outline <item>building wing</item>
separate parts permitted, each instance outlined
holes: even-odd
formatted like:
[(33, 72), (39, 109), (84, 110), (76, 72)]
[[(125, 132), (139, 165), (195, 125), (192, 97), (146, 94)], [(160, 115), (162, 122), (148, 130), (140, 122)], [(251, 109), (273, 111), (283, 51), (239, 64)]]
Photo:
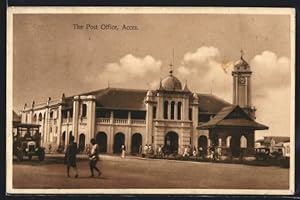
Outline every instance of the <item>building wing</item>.
[(221, 127), (238, 127), (251, 129), (258, 130), (264, 130), (268, 129), (268, 127), (255, 121), (245, 112), (237, 105), (233, 106), (229, 106), (225, 107), (219, 112), (218, 112), (216, 116), (206, 123), (198, 127), (201, 129), (207, 129)]
[[(80, 95), (92, 95), (96, 96), (96, 106), (99, 107), (111, 109), (130, 110), (146, 110), (144, 100), (147, 94), (147, 90), (130, 89), (120, 88), (106, 88), (104, 89), (98, 90), (90, 92), (79, 94)], [(202, 94), (198, 93), (199, 105), (199, 110), (204, 113), (215, 114), (219, 112), (223, 107), (231, 105), (231, 104), (221, 99), (214, 95), (210, 94)], [(72, 102), (72, 97), (66, 97), (66, 105), (69, 101), (70, 107)]]

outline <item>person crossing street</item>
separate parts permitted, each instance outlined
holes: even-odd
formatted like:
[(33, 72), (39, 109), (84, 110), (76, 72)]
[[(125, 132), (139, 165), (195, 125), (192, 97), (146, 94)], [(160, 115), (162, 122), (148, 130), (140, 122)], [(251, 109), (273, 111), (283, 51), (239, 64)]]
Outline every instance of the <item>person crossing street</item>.
[(101, 176), (102, 173), (101, 172), (97, 167), (97, 163), (99, 159), (99, 147), (94, 138), (90, 140), (92, 141), (91, 142), (92, 146), (90, 151), (88, 155), (89, 155), (89, 164), (91, 175), (90, 177), (94, 177), (94, 171), (95, 169), (98, 173), (98, 176)]

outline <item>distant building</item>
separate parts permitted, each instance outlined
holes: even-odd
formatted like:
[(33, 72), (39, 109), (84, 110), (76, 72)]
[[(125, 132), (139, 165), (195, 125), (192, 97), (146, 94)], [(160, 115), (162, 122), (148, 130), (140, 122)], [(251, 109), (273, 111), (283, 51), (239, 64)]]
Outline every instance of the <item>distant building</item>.
[(290, 142), (290, 137), (276, 136), (267, 136), (262, 139), (256, 140), (256, 147), (266, 147), (270, 149), (270, 152), (277, 151), (279, 150), (277, 149), (283, 149), (284, 145)]
[(21, 115), (18, 115), (14, 110), (13, 113), (13, 124), (17, 124), (21, 123)]
[(206, 150), (210, 147), (221, 147), (225, 152), (237, 157), (243, 148), (249, 153), (253, 152), (255, 130), (263, 130), (269, 128), (255, 121), (255, 109), (252, 105), (251, 98), (251, 78), (252, 72), (249, 65), (242, 57), (235, 65), (232, 73), (233, 79), (233, 104), (229, 103), (211, 94), (205, 94), (193, 92), (189, 89), (186, 83), (182, 84), (173, 74), (172, 68), (166, 77), (160, 81), (159, 87), (155, 90), (144, 90), (108, 88), (67, 97), (63, 94), (61, 98), (56, 100), (49, 99), (44, 103), (37, 104), (33, 102), (30, 107), (24, 106), (22, 113), (22, 123), (36, 123), (41, 125), (42, 142), (44, 146), (51, 144), (53, 148), (60, 146), (65, 147), (68, 143), (72, 134), (82, 151), (92, 138), (95, 138), (102, 152), (115, 153), (120, 153), (122, 144), (126, 146), (127, 152), (134, 154), (138, 153), (142, 146), (150, 145), (156, 150), (159, 146), (163, 146), (165, 151), (171, 153), (181, 153), (185, 147), (201, 147)]

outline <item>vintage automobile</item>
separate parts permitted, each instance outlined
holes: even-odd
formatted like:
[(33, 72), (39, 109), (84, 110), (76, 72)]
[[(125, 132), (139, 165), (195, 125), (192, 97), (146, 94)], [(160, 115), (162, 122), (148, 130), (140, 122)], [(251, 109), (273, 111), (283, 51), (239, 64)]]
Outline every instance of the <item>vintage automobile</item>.
[(288, 141), (286, 142), (284, 142), (283, 145), (283, 150), (282, 157), (280, 159), (280, 166), (286, 168), (290, 167), (289, 166), (290, 160), (290, 142)]
[(267, 161), (270, 157), (270, 149), (266, 147), (257, 147), (259, 148), (255, 148), (255, 156), (256, 160), (261, 161)]
[(19, 123), (13, 125), (14, 130), (13, 143), (13, 155), (19, 160), (17, 161), (21, 161), (25, 158), (23, 157), (28, 157), (29, 160), (31, 160), (33, 156), (37, 156), (39, 161), (43, 161), (45, 157), (45, 150), (41, 145), (41, 134), (39, 133), (39, 129), (40, 125), (34, 124), (25, 124)]

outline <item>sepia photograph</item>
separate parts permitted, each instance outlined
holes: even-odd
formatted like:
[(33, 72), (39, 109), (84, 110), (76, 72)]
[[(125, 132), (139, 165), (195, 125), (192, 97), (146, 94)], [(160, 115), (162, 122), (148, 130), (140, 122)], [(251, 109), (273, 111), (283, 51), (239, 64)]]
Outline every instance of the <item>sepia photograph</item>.
[(7, 15), (7, 62), (7, 122), (6, 145), (7, 166), (6, 181), (8, 194), (260, 194), (294, 194), (295, 148), (295, 10), (290, 8), (271, 8), (155, 7), (9, 7)]

